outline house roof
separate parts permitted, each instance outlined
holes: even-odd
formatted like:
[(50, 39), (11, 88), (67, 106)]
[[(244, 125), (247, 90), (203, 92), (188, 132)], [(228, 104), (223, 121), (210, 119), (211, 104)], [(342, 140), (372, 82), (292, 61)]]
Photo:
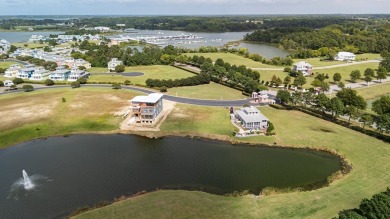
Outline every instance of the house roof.
[(337, 56), (355, 56), (355, 54), (350, 52), (339, 52), (338, 51)]
[[(261, 122), (265, 120), (270, 120), (265, 116), (256, 108), (252, 106), (250, 107), (241, 108), (240, 110), (235, 110), (235, 113), (245, 121), (245, 123), (260, 122)], [(258, 112), (254, 114), (249, 114), (246, 112)]]
[(306, 66), (311, 67), (313, 66), (306, 61), (301, 61), (299, 62), (294, 64), (294, 66), (301, 67), (308, 67)]
[(136, 102), (151, 103), (155, 103), (164, 96), (162, 95), (164, 94), (156, 93), (152, 93), (147, 96), (137, 96), (132, 99), (131, 102)]

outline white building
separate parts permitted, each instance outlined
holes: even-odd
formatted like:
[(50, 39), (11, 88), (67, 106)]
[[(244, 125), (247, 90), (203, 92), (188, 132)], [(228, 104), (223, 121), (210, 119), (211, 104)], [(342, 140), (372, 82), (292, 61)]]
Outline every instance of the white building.
[(108, 70), (111, 71), (115, 71), (115, 67), (124, 63), (116, 58), (111, 58), (113, 59), (109, 62), (108, 63)]
[(90, 73), (83, 70), (79, 70), (78, 68), (73, 68), (71, 71), (70, 75), (69, 73), (68, 81), (76, 81), (80, 78), (88, 78), (90, 74)]
[(10, 44), (7, 40), (3, 39), (0, 39), (0, 54), (5, 53), (7, 53), (11, 45)]
[(234, 116), (235, 114), (236, 119), (240, 121), (243, 128), (251, 130), (263, 130), (265, 131), (268, 127), (268, 123), (269, 119), (260, 112), (256, 107), (252, 106), (248, 107), (245, 107), (234, 111)]
[(6, 87), (9, 87), (15, 84), (10, 80), (5, 80), (4, 83), (5, 88)]
[(341, 61), (354, 61), (356, 59), (356, 55), (354, 53), (348, 52), (338, 52), (336, 56), (335, 55), (334, 60)]
[(49, 78), (50, 74), (51, 73), (47, 70), (46, 70), (42, 67), (36, 67), (34, 72), (32, 74), (30, 78), (30, 80), (37, 80), (35, 81), (45, 80)]
[(52, 72), (49, 77), (51, 80), (58, 81), (63, 81), (67, 80), (71, 72), (71, 71), (67, 69), (63, 66), (61, 66), (56, 68), (56, 71)]
[(34, 72), (35, 70), (35, 66), (33, 65), (25, 65), (24, 68), (19, 69), (18, 72), (17, 77), (20, 78), (25, 79), (29, 79)]
[(152, 124), (156, 122), (158, 117), (163, 110), (163, 104), (162, 97), (163, 99), (163, 94), (157, 93), (152, 93), (147, 96), (137, 96), (133, 98), (130, 102), (131, 102), (131, 106), (130, 108), (132, 117), (135, 117), (135, 122), (140, 123), (147, 123)]
[(19, 69), (21, 68), (18, 64), (14, 64), (9, 67), (11, 68), (8, 68), (5, 72), (4, 78), (5, 77), (9, 78), (13, 78), (17, 77), (18, 73), (19, 73)]
[(300, 61), (302, 62), (295, 63), (293, 67), (293, 71), (297, 72), (300, 71), (302, 72), (304, 76), (308, 76), (312, 74), (312, 72), (313, 66), (306, 61)]

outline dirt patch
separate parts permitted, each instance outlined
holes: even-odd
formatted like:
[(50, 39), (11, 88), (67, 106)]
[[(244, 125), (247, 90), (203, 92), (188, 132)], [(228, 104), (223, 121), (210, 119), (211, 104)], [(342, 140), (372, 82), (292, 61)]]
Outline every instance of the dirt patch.
[[(155, 132), (156, 131), (160, 131), (160, 127), (167, 117), (173, 110), (176, 103), (176, 102), (169, 101), (167, 100), (163, 100), (163, 110), (160, 114), (157, 123), (151, 126), (150, 125), (138, 124), (130, 123), (131, 117), (132, 116), (127, 116), (124, 121), (120, 124), (120, 130), (129, 131), (151, 131)], [(129, 106), (125, 108), (127, 108), (127, 112), (129, 110)]]

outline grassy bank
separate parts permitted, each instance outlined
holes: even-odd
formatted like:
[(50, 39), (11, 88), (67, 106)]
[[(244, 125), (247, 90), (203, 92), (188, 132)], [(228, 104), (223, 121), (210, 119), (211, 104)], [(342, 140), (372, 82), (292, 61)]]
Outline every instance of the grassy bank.
[(384, 83), (382, 84), (370, 85), (369, 87), (365, 87), (357, 89), (356, 89), (358, 94), (362, 96), (363, 96), (364, 99), (373, 99), (378, 98), (383, 95), (390, 95), (390, 83)]
[(67, 134), (75, 132), (102, 131), (118, 130), (119, 124), (122, 118), (116, 114), (128, 106), (128, 100), (138, 94), (133, 91), (118, 91), (110, 89), (84, 88), (75, 89), (67, 88), (60, 89), (46, 90), (36, 91), (28, 93), (19, 93), (0, 96), (1, 107), (0, 114), (2, 121), (0, 124), (0, 148), (8, 145), (27, 140), (42, 137)]
[(243, 99), (247, 97), (243, 95), (242, 96), (242, 92), (229, 87), (225, 86), (212, 82), (209, 83), (211, 84), (207, 84), (195, 86), (180, 87), (170, 88), (168, 90), (168, 94), (174, 96), (193, 98), (202, 99), (226, 100), (230, 100)]
[[(261, 108), (262, 112), (274, 123), (278, 135), (271, 137), (255, 137), (249, 140), (253, 142), (262, 143), (275, 141), (281, 145), (300, 147), (324, 148), (336, 151), (347, 158), (352, 164), (353, 168), (352, 172), (340, 180), (333, 182), (330, 186), (313, 191), (303, 192), (296, 192), (259, 197), (247, 196), (235, 198), (222, 197), (201, 192), (179, 191), (160, 191), (133, 198), (82, 214), (75, 218), (105, 218), (109, 217), (120, 218), (136, 217), (143, 218), (181, 218), (185, 217), (194, 218), (329, 218), (337, 214), (341, 210), (358, 206), (362, 198), (366, 198), (384, 189), (390, 185), (390, 166), (388, 162), (390, 158), (390, 146), (378, 140), (323, 120), (295, 111), (281, 111), (271, 108)], [(235, 128), (228, 124), (228, 110), (223, 108), (191, 107), (184, 105), (178, 105), (174, 112), (169, 116), (163, 126), (162, 130), (179, 131), (193, 131), (209, 133), (230, 134)]]
[(7, 62), (0, 62), (0, 68), (6, 69), (10, 67), (10, 66), (14, 64), (19, 64), (15, 62), (11, 62), (5, 61)]

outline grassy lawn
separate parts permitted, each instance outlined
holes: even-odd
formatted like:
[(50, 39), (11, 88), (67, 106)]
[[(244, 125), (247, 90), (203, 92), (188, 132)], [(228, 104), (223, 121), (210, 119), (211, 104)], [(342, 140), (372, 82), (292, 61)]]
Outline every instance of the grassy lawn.
[(175, 96), (193, 98), (201, 99), (228, 100), (243, 99), (247, 97), (243, 95), (242, 96), (242, 92), (213, 82), (209, 82), (211, 83), (209, 84), (194, 86), (181, 87), (171, 88), (168, 89), (168, 94)]
[[(17, 47), (28, 48), (32, 49), (35, 48), (42, 48), (46, 46), (48, 46), (48, 44), (46, 43), (41, 44), (39, 43), (34, 43), (27, 42), (23, 43), (13, 43), (12, 45), (16, 46)], [(27, 44), (27, 47), (24, 45)]]
[[(355, 65), (339, 67), (334, 68), (326, 69), (313, 70), (314, 74), (314, 76), (312, 77), (306, 77), (307, 81), (307, 82), (304, 86), (305, 88), (309, 88), (311, 87), (311, 83), (314, 79), (316, 73), (321, 73), (328, 74), (330, 78), (325, 81), (332, 82), (333, 80), (333, 76), (336, 72), (340, 73), (342, 77), (342, 81), (344, 84), (351, 83), (349, 80), (350, 80), (350, 73), (354, 70), (360, 70), (362, 77), (363, 77), (365, 69), (367, 68), (371, 68), (375, 70), (378, 68), (379, 64), (377, 63), (365, 63), (363, 64)], [(283, 80), (288, 74), (288, 73), (281, 71), (263, 70), (259, 70), (261, 76), (259, 80), (270, 81), (273, 75), (275, 75)], [(359, 80), (356, 82), (363, 82), (363, 80)]]
[(97, 67), (93, 67), (86, 70), (91, 73), (104, 73), (108, 72), (108, 69), (107, 68)]
[(92, 75), (88, 81), (93, 82), (123, 82), (126, 80), (130, 80), (134, 84), (145, 85), (145, 81), (149, 78), (156, 79), (177, 79), (190, 77), (195, 75), (188, 72), (180, 69), (169, 66), (159, 65), (155, 65), (153, 66), (148, 66), (126, 67), (125, 72), (141, 72), (145, 75), (131, 77), (127, 76), (123, 76), (119, 74), (115, 73), (109, 73), (102, 75)]
[(321, 58), (310, 58), (306, 59), (294, 59), (294, 63), (296, 63), (302, 61), (306, 61), (314, 67), (330, 66), (340, 64), (344, 64), (347, 62), (337, 61), (321, 61)]
[(10, 66), (14, 64), (19, 64), (15, 62), (11, 62), (5, 61), (7, 62), (0, 62), (0, 68), (6, 69), (10, 67)]
[(198, 56), (204, 56), (205, 58), (209, 58), (213, 60), (214, 61), (220, 58), (229, 63), (233, 65), (234, 64), (238, 66), (240, 65), (244, 65), (251, 68), (282, 68), (284, 67), (280, 66), (267, 65), (260, 62), (256, 62), (248, 58), (245, 58), (241, 56), (230, 53), (186, 53), (185, 55), (189, 56), (190, 57), (197, 55)]
[(365, 54), (360, 54), (356, 55), (356, 61), (368, 59), (369, 60), (376, 60), (381, 58), (380, 54), (368, 53), (363, 53)]
[[(390, 149), (389, 144), (332, 123), (295, 111), (281, 111), (267, 107), (260, 109), (274, 124), (277, 135), (272, 137), (256, 137), (248, 140), (263, 143), (276, 141), (280, 145), (300, 147), (326, 148), (336, 151), (347, 158), (352, 164), (353, 168), (351, 173), (327, 187), (312, 191), (281, 194), (260, 197), (246, 196), (235, 198), (231, 198), (208, 194), (203, 192), (189, 191), (159, 191), (133, 198), (82, 214), (76, 218), (127, 218), (131, 217), (144, 218), (276, 218), (330, 218), (336, 215), (342, 209), (354, 208), (358, 206), (362, 198), (368, 198), (374, 194), (390, 186)], [(234, 129), (228, 122), (229, 118), (227, 109), (214, 107), (213, 108), (178, 105), (174, 112), (169, 116), (161, 128), (166, 131), (191, 131), (229, 135)]]
[(359, 95), (363, 96), (364, 99), (373, 99), (378, 98), (383, 95), (390, 95), (390, 84), (388, 83), (383, 83), (385, 84), (373, 85), (368, 86), (370, 87), (365, 87), (357, 89), (356, 89)]
[[(128, 106), (128, 100), (134, 97), (137, 93), (133, 91), (90, 88), (80, 88), (76, 89), (66, 88), (45, 90), (24, 93), (9, 94), (0, 96), (1, 107), (0, 110), (0, 116), (3, 118), (0, 124), (0, 148), (10, 144), (40, 137), (68, 134), (73, 132), (102, 131), (114, 130), (118, 128), (119, 122), (124, 118), (114, 115)], [(64, 97), (66, 102), (61, 101)]]

